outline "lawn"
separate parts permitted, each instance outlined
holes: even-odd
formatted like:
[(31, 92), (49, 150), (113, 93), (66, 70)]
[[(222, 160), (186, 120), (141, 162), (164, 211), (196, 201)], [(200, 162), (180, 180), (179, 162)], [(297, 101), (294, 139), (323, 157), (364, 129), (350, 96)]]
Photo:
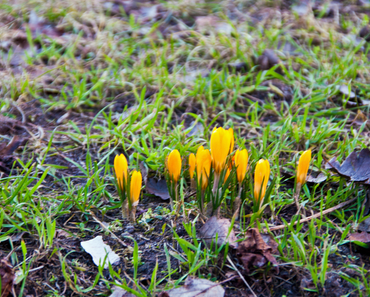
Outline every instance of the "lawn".
[[(366, 1), (292, 1), (100, 0), (2, 0), (0, 4), (0, 260), (1, 296), (157, 296), (161, 297), (192, 296), (370, 296), (370, 291), (370, 51), (370, 3)], [(99, 256), (93, 255), (99, 247), (103, 251)]]

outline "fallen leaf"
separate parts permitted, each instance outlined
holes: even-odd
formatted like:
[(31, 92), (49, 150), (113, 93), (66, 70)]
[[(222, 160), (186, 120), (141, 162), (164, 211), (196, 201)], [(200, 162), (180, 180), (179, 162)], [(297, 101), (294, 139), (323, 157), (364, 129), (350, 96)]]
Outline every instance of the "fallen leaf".
[[(98, 266), (104, 264), (104, 268), (106, 269), (109, 267), (109, 263), (114, 264), (118, 263), (120, 261), (120, 257), (114, 252), (113, 252), (111, 248), (103, 242), (102, 237), (103, 236), (98, 236), (93, 239), (86, 241), (82, 241), (81, 244), (85, 251), (91, 255), (93, 259), (94, 264)], [(107, 261), (103, 262), (105, 259), (105, 257)]]
[(195, 297), (193, 296), (202, 297), (224, 297), (225, 291), (221, 285), (205, 279), (201, 279), (188, 277), (185, 282), (184, 286), (178, 288), (172, 289), (162, 293), (167, 293), (167, 295), (161, 295), (159, 296), (180, 297)]
[(1, 297), (7, 297), (10, 293), (12, 290), (14, 283), (15, 278), (15, 274), (12, 265), (5, 259), (1, 259), (0, 262), (0, 268), (1, 288)]
[(341, 175), (350, 179), (350, 181), (357, 182), (362, 182), (366, 184), (370, 184), (370, 149), (363, 149), (359, 152), (352, 152), (345, 160), (342, 165), (337, 161), (335, 157), (328, 161), (325, 167), (327, 169), (332, 169), (336, 171)]
[(306, 178), (306, 182), (313, 183), (320, 183), (326, 180), (327, 178), (327, 177), (324, 173), (320, 172), (316, 177), (312, 175), (308, 175)]
[(366, 232), (370, 232), (370, 218), (368, 218), (366, 219), (359, 224), (358, 229), (359, 231)]
[(366, 232), (355, 232), (357, 233), (353, 233), (348, 236), (348, 240), (353, 241), (358, 241), (364, 243), (370, 243), (370, 233)]
[(349, 96), (350, 99), (352, 99), (356, 97), (356, 94), (351, 90), (350, 92), (347, 85), (340, 85), (342, 86), (337, 86), (336, 89), (340, 91), (339, 92), (347, 97)]
[(202, 123), (198, 122), (196, 123), (193, 121), (190, 125), (190, 127), (193, 126), (191, 130), (186, 136), (189, 137), (203, 134), (204, 130), (204, 127)]
[(117, 286), (113, 286), (112, 290), (112, 294), (108, 297), (135, 297), (135, 295), (129, 292), (128, 292), (122, 288), (121, 288)]
[[(277, 243), (268, 235), (264, 235), (262, 236), (256, 228), (252, 228), (247, 231), (245, 241), (239, 242), (239, 246), (237, 250), (237, 255), (243, 264), (247, 274), (249, 274), (257, 268), (260, 268), (264, 266), (269, 262), (277, 266), (277, 262), (275, 258), (272, 254), (277, 253)], [(278, 267), (276, 266), (276, 269), (278, 273)]]
[(260, 70), (268, 70), (274, 66), (280, 63), (280, 61), (278, 57), (276, 55), (274, 51), (270, 49), (266, 49), (262, 54), (262, 55), (258, 57), (257, 62), (256, 64), (258, 65)]
[(148, 178), (147, 180), (146, 187), (145, 187), (147, 192), (150, 194), (152, 194), (159, 197), (164, 200), (168, 200), (170, 197), (168, 190), (167, 184), (165, 179), (158, 180), (154, 178)]
[(354, 119), (352, 120), (352, 124), (355, 124), (360, 126), (365, 123), (366, 123), (367, 126), (369, 126), (370, 122), (364, 113), (359, 109), (358, 108), (357, 113)]
[(370, 40), (370, 25), (367, 25), (361, 29), (359, 33), (359, 35), (360, 37), (365, 39), (368, 43)]
[(0, 146), (0, 171), (1, 171), (8, 176), (9, 175), (15, 161), (16, 161), (16, 157), (12, 155), (17, 148), (22, 145), (24, 145), (27, 140), (28, 139), (20, 138), (19, 136), (15, 135), (10, 142), (6, 145), (5, 143), (1, 143)]
[(200, 238), (204, 240), (207, 246), (210, 246), (212, 242), (216, 239), (216, 234), (218, 234), (217, 243), (218, 246), (221, 246), (229, 242), (229, 247), (236, 248), (238, 244), (236, 241), (237, 239), (233, 230), (232, 229), (229, 235), (229, 231), (231, 224), (230, 220), (226, 219), (218, 219), (214, 216), (207, 220), (207, 221), (202, 227), (199, 231)]

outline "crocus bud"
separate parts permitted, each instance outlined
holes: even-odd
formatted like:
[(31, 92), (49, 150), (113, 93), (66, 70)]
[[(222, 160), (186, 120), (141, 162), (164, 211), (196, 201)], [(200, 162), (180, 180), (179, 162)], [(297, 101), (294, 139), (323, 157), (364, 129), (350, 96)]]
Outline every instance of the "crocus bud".
[(167, 161), (167, 168), (171, 179), (176, 183), (177, 183), (180, 177), (182, 164), (181, 157), (179, 151), (176, 149), (169, 154)]
[(142, 176), (141, 172), (134, 170), (132, 173), (131, 177), (130, 192), (130, 199), (132, 206), (137, 206), (140, 195), (142, 184)]
[(122, 154), (120, 155), (116, 155), (114, 161), (114, 167), (116, 176), (120, 189), (123, 190), (125, 185), (127, 181), (127, 174), (128, 165), (126, 157)]
[(193, 179), (196, 163), (196, 159), (194, 154), (192, 152), (189, 156), (189, 170), (190, 178)]
[(267, 184), (269, 179), (270, 173), (270, 166), (268, 161), (263, 159), (262, 159), (257, 162), (255, 169), (254, 182), (254, 199), (258, 201), (261, 201), (264, 197), (266, 192)]
[(307, 150), (303, 152), (299, 159), (299, 161), (297, 171), (297, 176), (296, 178), (297, 184), (304, 185), (307, 175), (311, 159), (311, 150)]
[(220, 174), (223, 169), (224, 169), (227, 157), (233, 150), (234, 144), (234, 138), (233, 129), (226, 130), (221, 127), (219, 128), (214, 128), (212, 133), (210, 142), (212, 158), (214, 169), (217, 174)]
[(208, 149), (204, 149), (204, 147), (200, 146), (197, 151), (196, 157), (196, 161), (197, 167), (196, 165), (197, 171), (197, 175), (198, 183), (202, 182), (201, 187), (203, 191), (206, 188), (208, 184), (208, 180), (210, 175), (211, 163), (212, 162), (211, 155)]
[(239, 183), (241, 184), (243, 181), (245, 177), (247, 169), (248, 163), (248, 153), (246, 149), (240, 150), (242, 151), (237, 150), (235, 154), (235, 165), (237, 169), (237, 178)]

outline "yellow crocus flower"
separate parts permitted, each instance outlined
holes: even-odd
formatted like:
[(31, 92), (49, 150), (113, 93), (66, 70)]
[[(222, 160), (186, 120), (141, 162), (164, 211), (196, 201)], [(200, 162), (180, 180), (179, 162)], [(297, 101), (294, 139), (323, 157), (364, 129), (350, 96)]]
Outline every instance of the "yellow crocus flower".
[[(128, 165), (126, 157), (122, 154), (120, 155), (116, 155), (114, 161), (114, 166), (115, 172), (120, 189), (123, 190), (124, 188), (124, 184), (126, 184), (127, 182), (127, 174)], [(123, 181), (125, 178), (125, 183)]]
[(262, 159), (257, 162), (255, 169), (254, 182), (254, 199), (258, 201), (261, 201), (264, 197), (266, 192), (267, 184), (269, 179), (270, 173), (270, 165), (268, 161), (263, 159)]
[(130, 199), (132, 206), (137, 206), (140, 195), (142, 184), (142, 175), (140, 171), (133, 170), (131, 177), (130, 192)]
[(227, 157), (233, 151), (234, 143), (234, 138), (233, 129), (226, 130), (221, 127), (219, 128), (214, 128), (214, 129), (211, 135), (210, 145), (211, 147), (212, 160), (215, 172), (219, 175), (223, 169), (224, 169)]
[(297, 184), (303, 186), (306, 181), (306, 179), (310, 163), (311, 159), (311, 150), (307, 150), (303, 152), (299, 159), (297, 171), (297, 178), (296, 176)]
[(176, 149), (169, 154), (167, 161), (167, 168), (171, 179), (176, 183), (177, 183), (180, 177), (181, 173), (182, 162), (180, 154), (178, 150)]

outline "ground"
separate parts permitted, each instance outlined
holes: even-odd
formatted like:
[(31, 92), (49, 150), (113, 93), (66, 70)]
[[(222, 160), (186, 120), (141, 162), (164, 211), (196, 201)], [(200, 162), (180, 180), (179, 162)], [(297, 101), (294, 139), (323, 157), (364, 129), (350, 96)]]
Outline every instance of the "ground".
[[(130, 0), (92, 1), (11, 0), (0, 2), (0, 270), (3, 296), (110, 296), (116, 285), (132, 290), (135, 296), (167, 296), (163, 292), (183, 285), (186, 278), (197, 277), (220, 283), (228, 296), (370, 296), (370, 285), (369, 230), (368, 173), (366, 149), (370, 140), (370, 100), (369, 25), (370, 1), (201, 1), (185, 0), (163, 1)], [(231, 246), (215, 251), (196, 240), (206, 220), (199, 212), (194, 189), (190, 186), (187, 159), (201, 144), (208, 148), (213, 127), (233, 128), (236, 148), (246, 148), (249, 154), (247, 178), (250, 183), (241, 218), (236, 220), (233, 227), (238, 244), (248, 244), (248, 255)], [(127, 158), (130, 170), (141, 169), (144, 180), (135, 224), (122, 218), (121, 205), (115, 184), (113, 164), (115, 155), (123, 153)], [(184, 164), (181, 185), (184, 207), (178, 214), (171, 212), (164, 175), (166, 158), (173, 149), (179, 149)], [(269, 160), (271, 193), (267, 207), (259, 218), (251, 216), (253, 175), (256, 162), (261, 158)], [(94, 264), (91, 256), (82, 248), (81, 242), (100, 236), (122, 260), (107, 269)], [(295, 171), (300, 153), (308, 149), (313, 150), (308, 181), (303, 187), (299, 199), (303, 209), (299, 217), (293, 196)], [(356, 179), (340, 166), (350, 154), (363, 150), (365, 158), (354, 156), (364, 168)], [(221, 210), (222, 217), (231, 220), (231, 189)], [(293, 224), (307, 216), (307, 221)], [(257, 239), (252, 247), (251, 238)]]

